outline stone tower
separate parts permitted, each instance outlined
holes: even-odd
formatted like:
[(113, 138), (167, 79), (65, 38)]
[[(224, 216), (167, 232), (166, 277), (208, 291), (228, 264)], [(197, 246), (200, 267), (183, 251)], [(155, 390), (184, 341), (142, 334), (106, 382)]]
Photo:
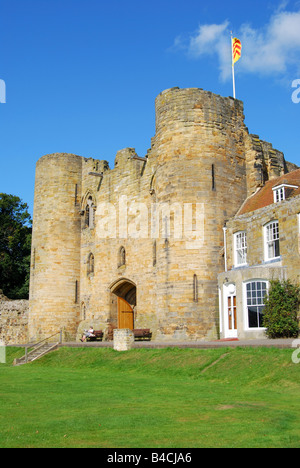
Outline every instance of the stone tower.
[(71, 154), (53, 154), (42, 157), (37, 163), (34, 205), (31, 272), (30, 293), (29, 336), (31, 342), (58, 332), (61, 328), (65, 328), (69, 333), (75, 332), (78, 324), (79, 314), (80, 249), (80, 229), (79, 204), (81, 185), (81, 176), (82, 158)]
[[(157, 287), (157, 309), (159, 334), (187, 338), (216, 337), (218, 319), (217, 286), (216, 280), (218, 272), (224, 269), (223, 249), (223, 230), (224, 222), (236, 213), (237, 208), (246, 197), (246, 163), (244, 143), (245, 135), (243, 104), (239, 101), (215, 95), (200, 89), (182, 89), (174, 88), (161, 93), (156, 100), (156, 132), (151, 157), (155, 155), (156, 163), (155, 177), (152, 183), (157, 202), (169, 202), (173, 207), (177, 204), (184, 209), (183, 224), (186, 220), (186, 210), (193, 206), (193, 229), (200, 230), (196, 239), (191, 232), (191, 241), (187, 240), (186, 232), (181, 240), (173, 238), (161, 240)], [(184, 229), (190, 230), (188, 226), (184, 224)]]

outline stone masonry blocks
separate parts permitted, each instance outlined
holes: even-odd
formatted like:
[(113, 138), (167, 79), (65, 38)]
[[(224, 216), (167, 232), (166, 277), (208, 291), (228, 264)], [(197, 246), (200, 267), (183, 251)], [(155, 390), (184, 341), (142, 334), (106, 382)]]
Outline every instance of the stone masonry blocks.
[(119, 351), (127, 351), (131, 349), (134, 343), (134, 336), (133, 332), (129, 329), (115, 329), (114, 332), (114, 350)]

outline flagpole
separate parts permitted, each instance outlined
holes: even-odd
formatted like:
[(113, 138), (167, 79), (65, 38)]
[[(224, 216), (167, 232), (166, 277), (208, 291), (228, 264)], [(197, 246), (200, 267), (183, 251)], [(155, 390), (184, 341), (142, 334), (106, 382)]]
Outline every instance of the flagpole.
[(232, 70), (233, 86), (233, 95), (234, 99), (236, 99), (236, 95), (235, 82), (235, 75), (234, 64), (233, 47), (233, 36), (231, 31), (231, 47), (232, 63)]

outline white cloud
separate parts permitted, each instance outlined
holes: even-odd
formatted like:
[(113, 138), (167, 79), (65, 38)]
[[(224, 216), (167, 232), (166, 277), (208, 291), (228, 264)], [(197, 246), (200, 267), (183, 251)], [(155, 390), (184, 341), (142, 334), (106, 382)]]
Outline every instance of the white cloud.
[[(237, 65), (240, 71), (265, 75), (271, 74), (283, 77), (290, 70), (294, 73), (300, 72), (300, 10), (295, 12), (291, 12), (284, 10), (285, 4), (282, 4), (273, 15), (268, 23), (262, 27), (256, 29), (249, 24), (243, 24), (238, 30), (234, 31), (235, 36), (241, 40), (243, 48), (242, 51), (242, 58)], [(179, 36), (174, 43), (174, 48), (179, 49), (184, 49), (190, 57), (199, 58), (216, 55), (220, 72), (220, 76), (222, 80), (227, 80), (231, 75), (231, 49), (229, 21), (227, 20), (220, 24), (206, 24), (200, 25), (197, 31), (189, 39), (185, 41)]]
[(231, 70), (229, 63), (231, 63), (230, 48), (230, 37), (228, 33), (229, 22), (225, 20), (223, 24), (200, 25), (197, 34), (190, 38), (190, 42), (188, 46), (188, 54), (193, 57), (199, 57), (207, 55), (217, 55), (222, 79), (225, 79), (229, 68), (229, 74)]
[(269, 23), (263, 31), (256, 31), (249, 26), (245, 25), (241, 27), (241, 39), (244, 44), (243, 63), (242, 67), (245, 71), (256, 72), (264, 74), (284, 74), (291, 65), (298, 67), (300, 62), (300, 11), (292, 13), (283, 11), (277, 14), (272, 17)]
[(209, 54), (213, 53), (217, 50), (216, 47), (220, 40), (223, 36), (229, 25), (229, 21), (225, 21), (224, 23), (219, 25), (215, 24), (209, 25), (204, 25), (200, 26), (197, 35), (191, 38), (190, 43), (189, 49), (191, 53), (197, 56), (204, 54)]

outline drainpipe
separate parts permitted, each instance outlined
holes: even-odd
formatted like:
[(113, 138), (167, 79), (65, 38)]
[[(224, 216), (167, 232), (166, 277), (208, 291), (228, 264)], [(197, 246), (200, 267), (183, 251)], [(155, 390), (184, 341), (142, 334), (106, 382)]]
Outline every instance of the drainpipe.
[(228, 270), (227, 267), (227, 243), (226, 236), (227, 230), (226, 223), (223, 228), (224, 238), (224, 252), (225, 268), (225, 272), (229, 271)]

